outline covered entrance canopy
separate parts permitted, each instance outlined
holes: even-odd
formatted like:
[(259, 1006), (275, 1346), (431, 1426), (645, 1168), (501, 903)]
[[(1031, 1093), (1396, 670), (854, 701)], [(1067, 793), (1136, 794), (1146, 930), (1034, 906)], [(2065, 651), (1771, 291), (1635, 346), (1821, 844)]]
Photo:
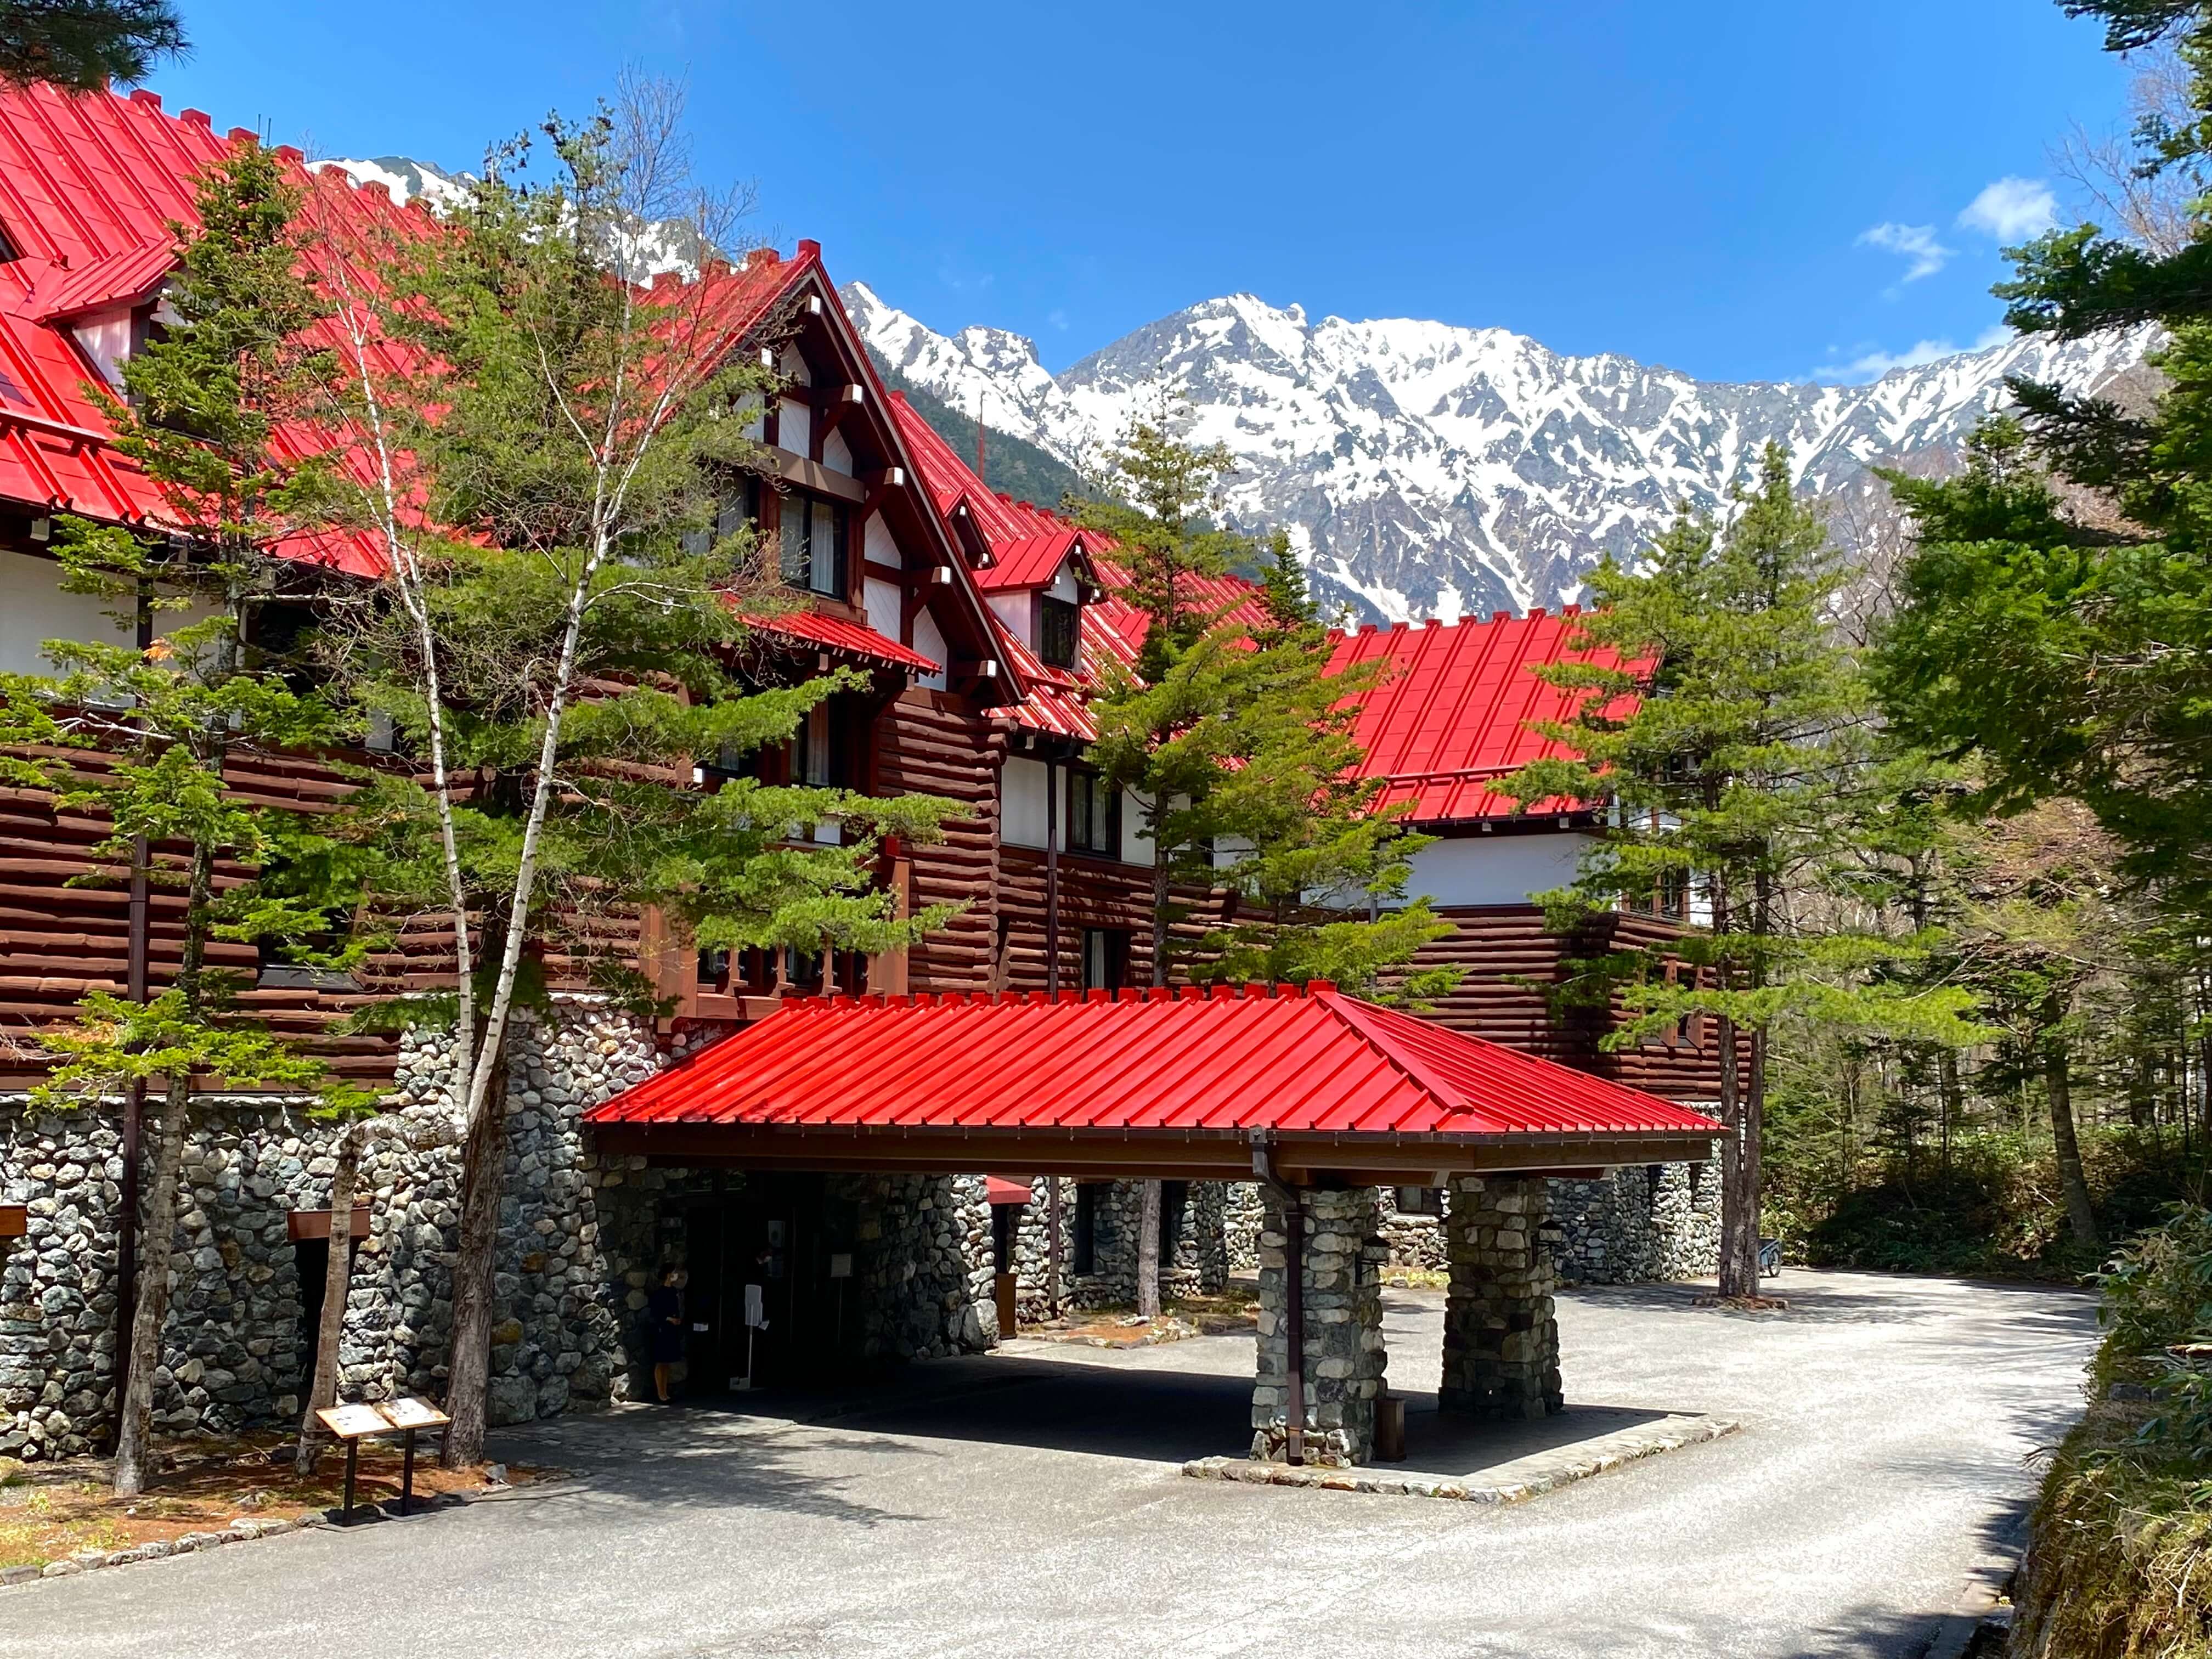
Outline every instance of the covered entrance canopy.
[(1294, 1183), (1349, 1177), (1364, 1183), (1443, 1184), (1453, 1173), (1586, 1174), (1609, 1166), (1704, 1161), (1723, 1127), (1705, 1115), (1656, 1097), (1347, 996), (1321, 981), (1304, 988), (1190, 988), (1084, 993), (787, 999), (776, 1011), (589, 1112), (600, 1151), (677, 1164), (957, 1173), (1021, 1168), (1105, 1178), (1249, 1179), (1257, 1170)]

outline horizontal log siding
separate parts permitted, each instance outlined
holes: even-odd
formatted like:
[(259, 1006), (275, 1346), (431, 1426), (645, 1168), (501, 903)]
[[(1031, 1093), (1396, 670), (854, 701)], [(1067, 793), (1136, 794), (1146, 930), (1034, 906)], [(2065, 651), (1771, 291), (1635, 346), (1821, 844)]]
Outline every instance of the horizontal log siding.
[[(1710, 1102), (1718, 1096), (1718, 1066), (1711, 1030), (1698, 1031), (1696, 1048), (1650, 1042), (1634, 1048), (1608, 1053), (1599, 1045), (1620, 1012), (1577, 1007), (1553, 1013), (1546, 989), (1565, 981), (1566, 960), (1604, 950), (1603, 936), (1571, 940), (1547, 931), (1542, 910), (1531, 906), (1445, 907), (1437, 913), (1455, 927), (1452, 933), (1422, 948), (1413, 964), (1417, 968), (1456, 966), (1464, 970), (1458, 988), (1436, 1001), (1426, 1016), (1449, 1027), (1674, 1099)], [(1626, 915), (1607, 918), (1600, 926), (1624, 945), (1662, 944), (1679, 931), (1656, 919)]]
[(909, 690), (890, 702), (876, 718), (875, 791), (884, 797), (918, 793), (950, 798), (969, 805), (972, 816), (948, 823), (945, 842), (911, 848), (912, 903), (916, 910), (940, 902), (967, 906), (945, 926), (910, 948), (908, 986), (912, 992), (979, 991), (992, 988), (998, 921), (998, 769), (1003, 756), (1003, 739), (986, 719), (969, 710), (958, 698), (924, 690)]

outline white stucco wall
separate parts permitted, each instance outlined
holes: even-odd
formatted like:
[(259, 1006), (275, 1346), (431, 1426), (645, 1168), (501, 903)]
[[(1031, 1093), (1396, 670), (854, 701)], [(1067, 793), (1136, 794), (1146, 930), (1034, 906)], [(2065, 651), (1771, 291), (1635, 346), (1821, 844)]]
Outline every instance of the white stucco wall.
[(931, 614), (925, 611), (915, 617), (911, 644), (915, 650), (940, 665), (938, 672), (927, 675), (917, 675), (915, 684), (934, 689), (944, 689), (947, 683), (944, 670), (949, 660), (949, 653), (942, 633)]
[(1525, 904), (1532, 893), (1565, 885), (1573, 878), (1580, 857), (1596, 838), (1579, 833), (1477, 834), (1440, 840), (1413, 855), (1413, 872), (1407, 889), (1409, 896), (1428, 896), (1438, 906)]
[(822, 464), (827, 470), (850, 476), (854, 470), (850, 450), (841, 433), (834, 431), (826, 435), (823, 441)]
[(1001, 769), (1000, 836), (1006, 844), (1041, 849), (1048, 845), (1048, 766), (1042, 761), (1010, 756)]
[(869, 515), (863, 527), (863, 552), (866, 559), (895, 568), (905, 568), (907, 562), (896, 540), (879, 512)]
[(869, 627), (890, 640), (898, 641), (901, 634), (902, 606), (902, 597), (898, 588), (890, 583), (870, 576), (864, 582), (864, 605)]
[[(52, 561), (9, 551), (0, 553), (0, 671), (46, 675), (55, 669), (40, 648), (46, 639), (66, 639), (127, 646), (133, 642), (136, 630), (130, 625), (118, 625), (102, 612), (110, 601), (59, 591), (60, 568)], [(186, 617), (179, 612), (157, 613), (155, 629), (164, 631), (180, 626)]]

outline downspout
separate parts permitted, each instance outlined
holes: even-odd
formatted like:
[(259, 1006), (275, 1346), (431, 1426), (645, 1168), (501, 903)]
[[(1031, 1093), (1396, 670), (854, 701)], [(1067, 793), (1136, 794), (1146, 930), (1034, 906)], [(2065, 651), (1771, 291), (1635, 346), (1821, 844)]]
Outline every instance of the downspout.
[[(137, 1291), (138, 1261), (137, 1238), (142, 1161), (143, 1084), (136, 1079), (126, 1086), (120, 1123), (117, 1326), (114, 1370), (118, 1431), (129, 1382), (131, 1345), (130, 1336)], [(149, 844), (144, 836), (132, 839), (127, 916), (126, 1000), (143, 1007), (149, 996), (150, 919)], [(153, 643), (153, 616), (149, 592), (143, 581), (137, 594), (137, 647), (143, 654)]]

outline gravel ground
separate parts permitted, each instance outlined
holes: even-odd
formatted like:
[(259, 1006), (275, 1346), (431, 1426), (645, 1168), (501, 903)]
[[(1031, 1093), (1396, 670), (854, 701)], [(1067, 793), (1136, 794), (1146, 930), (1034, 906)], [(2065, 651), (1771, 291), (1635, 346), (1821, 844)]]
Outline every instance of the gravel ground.
[[(1781, 1282), (1790, 1311), (1754, 1317), (1693, 1308), (1688, 1285), (1580, 1291), (1560, 1301), (1569, 1401), (1626, 1411), (1719, 1413), (1745, 1425), (1725, 1439), (1660, 1455), (1510, 1508), (1192, 1481), (1175, 1470), (1182, 1458), (1242, 1449), (1250, 1339), (1223, 1336), (1118, 1353), (1021, 1343), (996, 1356), (913, 1368), (897, 1389), (749, 1403), (754, 1413), (635, 1408), (505, 1434), (495, 1452), (576, 1470), (566, 1486), (404, 1522), (306, 1534), (0, 1591), (0, 1655), (57, 1659), (228, 1659), (312, 1651), (654, 1659), (757, 1655), (921, 1656), (1919, 1656), (1978, 1562), (2013, 1544), (2035, 1480), (2027, 1460), (2071, 1420), (2095, 1325), (2088, 1297), (2062, 1290), (1794, 1270)], [(1442, 1297), (1434, 1291), (1389, 1292), (1390, 1380), (1403, 1393), (1436, 1386)]]

